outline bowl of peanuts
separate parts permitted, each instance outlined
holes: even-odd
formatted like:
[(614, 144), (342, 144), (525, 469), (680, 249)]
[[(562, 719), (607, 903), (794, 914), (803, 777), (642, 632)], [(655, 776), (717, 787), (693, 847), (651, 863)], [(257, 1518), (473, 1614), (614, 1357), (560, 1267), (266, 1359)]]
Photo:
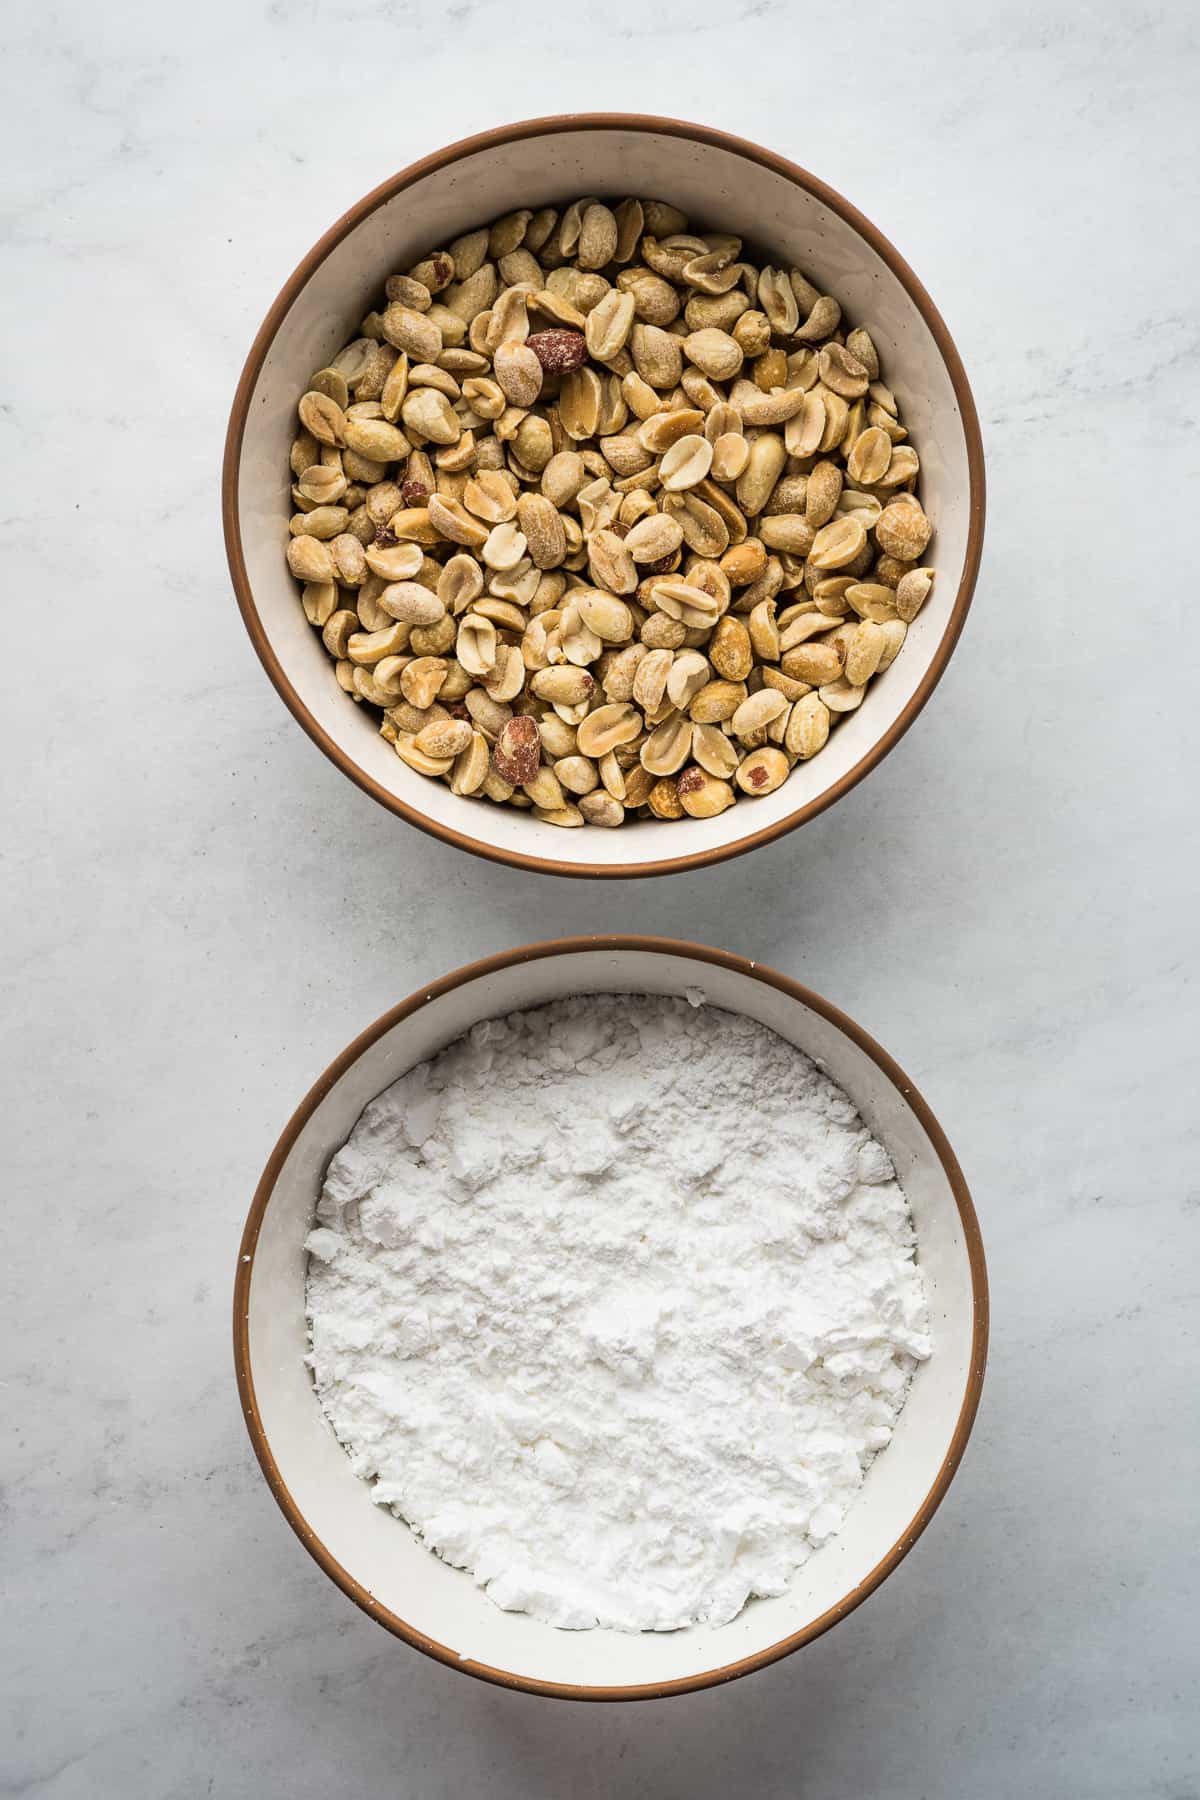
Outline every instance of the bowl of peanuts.
[(820, 181), (765, 149), (704, 127), (633, 115), (574, 115), (507, 126), (443, 149), (392, 178), (344, 214), (291, 275), (257, 335), (236, 393), (226, 445), (222, 504), (232, 582), (255, 649), (293, 716), (345, 774), (398, 816), (456, 846), (517, 867), (572, 876), (638, 876), (686, 870), (745, 852), (814, 817), (869, 773), (916, 718), (944, 670), (968, 611), (983, 545), (984, 477), (980, 429), (964, 370), (946, 327), (912, 271), (877, 229)]

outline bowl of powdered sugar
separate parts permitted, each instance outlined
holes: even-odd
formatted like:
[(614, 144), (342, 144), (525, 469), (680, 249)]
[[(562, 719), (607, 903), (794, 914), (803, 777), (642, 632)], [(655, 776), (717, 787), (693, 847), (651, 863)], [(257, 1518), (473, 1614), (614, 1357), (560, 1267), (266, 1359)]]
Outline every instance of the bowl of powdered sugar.
[(820, 1634), (876, 1587), (924, 1528), (957, 1467), (979, 1397), (986, 1332), (986, 1287), (979, 1231), (960, 1172), (935, 1120), (890, 1058), (834, 1008), (779, 976), (723, 953), (656, 940), (617, 938), (540, 945), (459, 972), (384, 1016), (334, 1064), (297, 1111), (266, 1170), (243, 1239), (235, 1319), (239, 1379), (254, 1447), (286, 1515), (324, 1569), (383, 1625), (454, 1667), (533, 1691), (593, 1698), (668, 1694), (749, 1672)]

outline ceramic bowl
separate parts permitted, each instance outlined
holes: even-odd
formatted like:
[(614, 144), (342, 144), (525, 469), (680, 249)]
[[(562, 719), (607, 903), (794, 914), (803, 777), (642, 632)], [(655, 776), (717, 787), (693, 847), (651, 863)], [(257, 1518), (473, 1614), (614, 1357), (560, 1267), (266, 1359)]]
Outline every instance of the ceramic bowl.
[[(806, 171), (746, 141), (679, 121), (629, 115), (573, 115), (511, 125), (458, 143), (402, 171), (356, 204), (318, 241), (286, 283), (255, 339), (238, 388), (226, 443), (223, 503), (228, 559), (238, 599), (251, 639), (275, 687), (300, 724), (342, 771), (392, 812), (450, 843), (511, 865), (566, 875), (641, 876), (695, 868), (749, 850), (816, 816), (875, 766), (915, 719), (942, 674), (964, 622), (980, 558), (984, 511), (983, 456), (976, 412), (959, 355), (929, 296), (900, 254), (855, 208)], [(708, 820), (638, 821), (618, 830), (562, 830), (514, 809), (460, 797), (408, 768), (337, 684), (332, 663), (304, 617), (283, 557), (290, 503), (285, 477), (298, 396), (375, 302), (386, 276), (470, 227), (521, 205), (538, 206), (588, 193), (617, 196), (632, 192), (669, 199), (707, 227), (736, 232), (783, 264), (796, 264), (844, 303), (851, 318), (869, 325), (923, 461), (922, 497), (937, 530), (930, 556), (938, 572), (932, 596), (909, 631), (902, 653), (814, 760), (798, 766), (779, 790)]]
[[(261, 1468), (290, 1524), (325, 1572), (372, 1617), (410, 1644), (460, 1671), (525, 1691), (577, 1699), (638, 1699), (691, 1691), (759, 1669), (812, 1640), (850, 1612), (898, 1565), (942, 1500), (964, 1450), (979, 1399), (988, 1331), (984, 1253), (970, 1197), (948, 1142), (924, 1101), (887, 1053), (837, 1008), (783, 976), (727, 953), (671, 940), (613, 937), (566, 940), (521, 949), (466, 967), (420, 991), (379, 1019), (342, 1053), (304, 1098), (275, 1147), (255, 1195), (241, 1245), (234, 1308), (235, 1359), (244, 1413)], [(814, 1057), (850, 1095), (870, 1128), (889, 1149), (910, 1202), (930, 1308), (935, 1353), (918, 1370), (892, 1441), (872, 1466), (841, 1531), (799, 1570), (783, 1596), (753, 1602), (727, 1625), (637, 1635), (602, 1629), (572, 1633), (496, 1607), (466, 1573), (442, 1563), (400, 1520), (374, 1504), (321, 1411), (306, 1364), (305, 1241), (329, 1157), (345, 1140), (368, 1100), (483, 1018), (584, 992), (678, 994), (699, 987), (712, 1005), (747, 1014)]]

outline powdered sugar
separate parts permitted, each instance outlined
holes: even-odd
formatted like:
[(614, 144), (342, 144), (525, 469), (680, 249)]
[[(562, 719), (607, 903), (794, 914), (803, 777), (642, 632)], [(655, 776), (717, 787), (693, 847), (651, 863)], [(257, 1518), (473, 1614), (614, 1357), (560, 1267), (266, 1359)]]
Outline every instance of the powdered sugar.
[(666, 1629), (733, 1618), (751, 1596), (781, 1593), (797, 1567), (840, 1526), (873, 1456), (888, 1442), (917, 1361), (930, 1354), (926, 1310), (907, 1206), (888, 1159), (844, 1094), (801, 1053), (755, 1022), (702, 1005), (691, 990), (684, 1001), (640, 996), (589, 996), (486, 1022), (373, 1100), (330, 1165), (311, 1236), (308, 1294), (316, 1391), (358, 1474), (447, 1561), (469, 1570), (496, 1603), (570, 1628)]

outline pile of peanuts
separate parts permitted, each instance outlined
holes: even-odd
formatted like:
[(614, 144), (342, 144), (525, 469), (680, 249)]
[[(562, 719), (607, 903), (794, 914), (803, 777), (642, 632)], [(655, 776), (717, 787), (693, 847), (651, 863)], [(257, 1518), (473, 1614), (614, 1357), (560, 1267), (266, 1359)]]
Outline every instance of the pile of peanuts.
[(380, 712), (380, 731), (407, 765), (463, 794), (522, 808), (551, 825), (616, 827), (632, 817), (708, 817), (779, 788), (797, 762), (812, 758), (898, 652), (934, 576), (921, 562), (933, 529), (915, 494), (919, 465), (866, 329), (844, 330), (840, 305), (797, 270), (757, 265), (735, 235), (694, 232), (678, 209), (660, 201), (582, 199), (562, 209), (516, 210), (388, 279), (384, 303), (300, 398), (287, 561), (345, 691)]

